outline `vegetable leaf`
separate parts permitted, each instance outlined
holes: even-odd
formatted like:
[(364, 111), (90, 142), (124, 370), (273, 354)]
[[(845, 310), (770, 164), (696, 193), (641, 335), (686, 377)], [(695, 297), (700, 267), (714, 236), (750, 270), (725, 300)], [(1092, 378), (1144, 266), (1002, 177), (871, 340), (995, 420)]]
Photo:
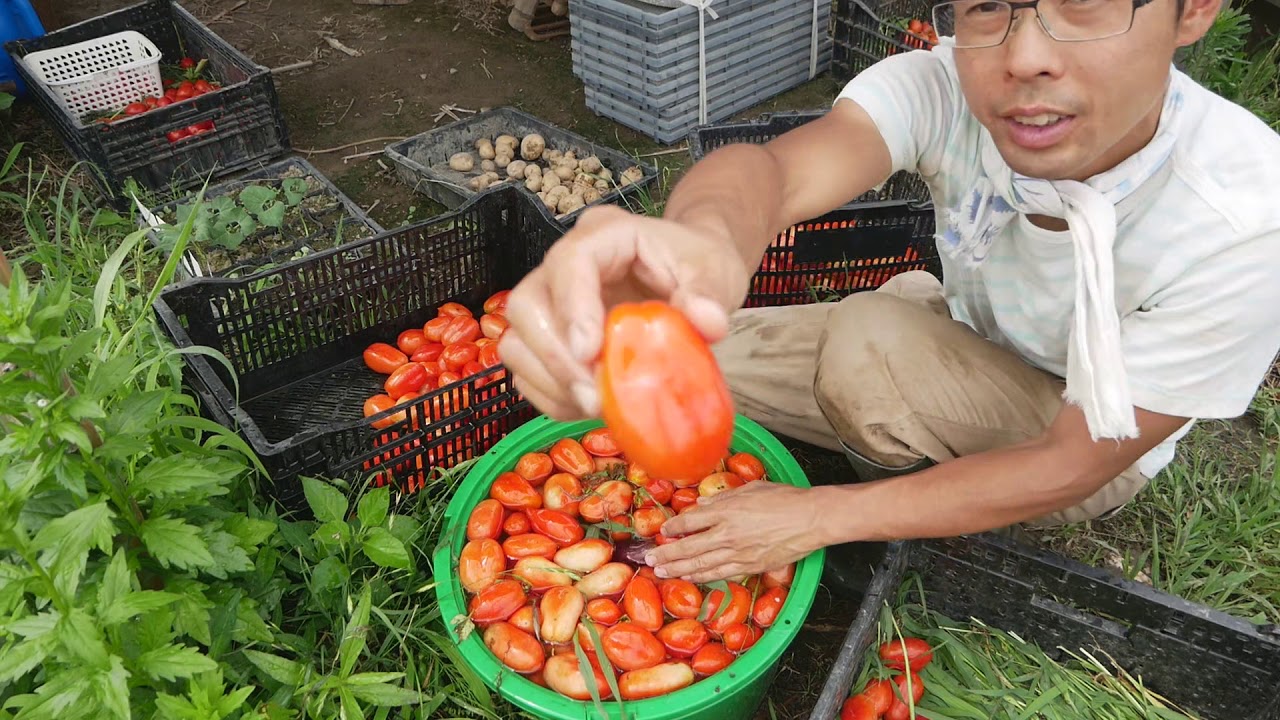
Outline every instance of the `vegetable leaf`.
[(141, 470), (130, 484), (131, 494), (136, 497), (144, 493), (160, 497), (170, 496), (188, 492), (198, 492), (202, 495), (224, 494), (225, 490), (222, 486), (231, 481), (242, 466), (206, 457), (172, 455), (154, 460)]
[(238, 198), (240, 204), (251, 213), (255, 215), (261, 214), (268, 205), (275, 201), (279, 195), (277, 191), (264, 185), (250, 184), (240, 190)]
[(141, 537), (149, 552), (165, 567), (177, 567), (186, 569), (205, 568), (213, 565), (214, 561), (205, 542), (201, 537), (198, 529), (178, 519), (164, 517), (158, 518), (153, 517), (144, 522), (141, 529)]
[(321, 481), (311, 478), (302, 478), (304, 493), (309, 505), (317, 520), (322, 522), (329, 521), (344, 521), (348, 506), (345, 496), (336, 488)]
[(217, 664), (193, 647), (173, 644), (144, 653), (138, 659), (138, 666), (155, 680), (175, 680), (217, 669)]
[(285, 197), (285, 201), (289, 206), (297, 205), (305, 196), (307, 192), (307, 184), (305, 180), (300, 178), (287, 178), (282, 183), (282, 191)]
[(259, 224), (265, 227), (278, 228), (283, 224), (286, 212), (286, 205), (280, 201), (276, 201), (254, 214)]
[(180, 596), (172, 593), (157, 591), (140, 591), (129, 593), (120, 598), (107, 607), (101, 618), (102, 625), (111, 626), (119, 624), (139, 615), (143, 615), (168, 605), (179, 600)]
[(361, 498), (358, 505), (358, 515), (362, 527), (369, 528), (382, 525), (388, 514), (390, 497), (389, 488), (384, 486), (370, 491)]
[(376, 564), (382, 567), (403, 569), (407, 570), (411, 568), (411, 561), (404, 544), (386, 529), (381, 527), (374, 527), (370, 532), (363, 544), (363, 549), (366, 556)]

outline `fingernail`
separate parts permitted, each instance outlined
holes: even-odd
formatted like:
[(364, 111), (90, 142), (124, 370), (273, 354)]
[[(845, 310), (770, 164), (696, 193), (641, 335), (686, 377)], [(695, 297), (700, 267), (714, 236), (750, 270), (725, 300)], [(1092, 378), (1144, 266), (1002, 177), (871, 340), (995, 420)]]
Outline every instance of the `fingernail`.
[(654, 574), (658, 577), (663, 579), (668, 578), (668, 574), (666, 570), (662, 568), (656, 568)]
[(655, 555), (652, 553), (647, 553), (644, 557), (645, 564), (651, 567), (655, 565), (656, 559)]
[(571, 387), (571, 391), (577, 403), (584, 412), (591, 415), (596, 413), (598, 405), (598, 398), (596, 390), (590, 384), (583, 382), (575, 382)]

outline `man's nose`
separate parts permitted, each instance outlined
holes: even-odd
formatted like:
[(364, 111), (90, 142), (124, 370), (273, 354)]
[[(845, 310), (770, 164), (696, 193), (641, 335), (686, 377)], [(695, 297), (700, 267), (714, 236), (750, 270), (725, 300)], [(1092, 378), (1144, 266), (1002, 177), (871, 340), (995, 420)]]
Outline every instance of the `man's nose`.
[(1014, 12), (1013, 22), (1005, 42), (1006, 58), (1006, 69), (1009, 75), (1015, 78), (1028, 80), (1045, 75), (1055, 77), (1061, 74), (1062, 64), (1060, 55), (1061, 45), (1049, 35), (1037, 14), (1036, 8), (1021, 8)]

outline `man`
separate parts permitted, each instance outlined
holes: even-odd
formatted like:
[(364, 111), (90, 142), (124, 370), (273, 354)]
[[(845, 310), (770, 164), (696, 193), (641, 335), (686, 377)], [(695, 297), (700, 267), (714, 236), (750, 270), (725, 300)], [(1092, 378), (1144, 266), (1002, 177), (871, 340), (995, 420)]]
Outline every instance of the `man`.
[[(1197, 85), (1172, 67), (1174, 49), (1192, 44), (1210, 27), (1221, 0), (960, 0), (937, 5), (933, 17), (943, 45), (886, 59), (849, 82), (828, 114), (763, 146), (729, 145), (694, 165), (673, 192), (662, 220), (605, 208), (590, 210), (513, 293), (501, 352), (519, 387), (542, 412), (564, 420), (598, 413), (591, 363), (599, 349), (605, 308), (619, 301), (655, 297), (672, 302), (713, 342), (739, 410), (775, 431), (846, 452), (862, 482), (804, 490), (757, 482), (721, 495), (665, 523), (665, 534), (684, 537), (650, 553), (657, 574), (703, 582), (778, 567), (823, 546), (856, 541), (952, 536), (1015, 525), (1080, 522), (1123, 506), (1173, 457), (1174, 444), (1197, 418), (1233, 417), (1244, 413), (1280, 346), (1280, 141), (1259, 119)], [(737, 311), (765, 248), (780, 230), (838, 207), (902, 169), (921, 172), (934, 198), (945, 287), (927, 273), (901, 274), (877, 291), (854, 294), (840, 303)]]

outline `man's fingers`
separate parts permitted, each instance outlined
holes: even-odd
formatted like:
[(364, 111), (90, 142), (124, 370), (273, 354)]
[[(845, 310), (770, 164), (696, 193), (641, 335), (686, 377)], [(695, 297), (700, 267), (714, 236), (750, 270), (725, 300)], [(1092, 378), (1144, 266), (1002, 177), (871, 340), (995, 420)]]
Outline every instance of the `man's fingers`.
[(675, 537), (683, 535), (691, 535), (709, 529), (718, 523), (723, 516), (718, 509), (700, 505), (698, 507), (676, 515), (670, 518), (663, 523), (661, 530), (666, 537)]
[(746, 566), (738, 562), (731, 562), (715, 568), (700, 572), (698, 572), (683, 578), (695, 584), (704, 584), (742, 575), (751, 574), (747, 571)]
[[(736, 562), (737, 552), (734, 548), (722, 548), (700, 553), (687, 558), (660, 565), (655, 570), (655, 574), (661, 578), (688, 578), (698, 575), (714, 575), (718, 577), (728, 577), (732, 574), (720, 574), (726, 566), (732, 565)], [(668, 545), (662, 547), (672, 547)]]
[(521, 381), (522, 387), (535, 389), (540, 395), (555, 399), (562, 403), (573, 403), (573, 399), (562, 384), (553, 377), (542, 362), (529, 348), (518, 331), (508, 330), (503, 336), (499, 344), (499, 356), (513, 376)]
[[(536, 282), (524, 291), (519, 299), (513, 296), (508, 306), (507, 317), (513, 329), (530, 354), (538, 359), (552, 381), (552, 387), (561, 387), (568, 391), (577, 386), (581, 388), (594, 388), (594, 380), (586, 366), (573, 358), (563, 337), (563, 320), (559, 320), (560, 311), (551, 307), (549, 295), (544, 283)], [(556, 395), (561, 393), (542, 384), (545, 394)], [(581, 407), (582, 411), (590, 416), (595, 410), (591, 407)], [(591, 402), (592, 397), (582, 398)], [(500, 357), (503, 350), (500, 344)]]
[(529, 400), (531, 404), (541, 412), (554, 420), (563, 422), (581, 419), (585, 417), (578, 407), (544, 394), (539, 390), (529, 385), (520, 376), (515, 376), (513, 380), (516, 389)]
[(681, 288), (672, 295), (672, 305), (683, 313), (708, 342), (715, 343), (727, 336), (729, 327), (728, 314), (720, 304), (711, 299), (687, 289)]

